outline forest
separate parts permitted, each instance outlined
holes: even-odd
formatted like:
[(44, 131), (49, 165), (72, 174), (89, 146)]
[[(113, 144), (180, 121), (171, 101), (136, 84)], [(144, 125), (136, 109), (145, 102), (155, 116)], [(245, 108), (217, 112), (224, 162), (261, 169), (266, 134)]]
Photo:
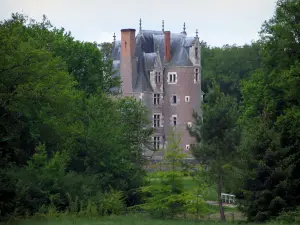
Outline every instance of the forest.
[[(229, 45), (214, 47), (203, 41), (201, 51), (203, 101), (201, 115), (194, 114), (195, 124), (189, 130), (190, 134), (196, 141), (191, 150), (197, 161), (197, 165), (188, 163), (179, 145), (180, 135), (173, 132), (160, 167), (150, 174), (148, 161), (143, 157), (143, 147), (152, 148), (151, 137), (153, 130), (147, 116), (147, 110), (141, 102), (129, 97), (122, 97), (113, 91), (121, 85), (120, 77), (115, 76), (110, 55), (110, 43), (85, 42), (76, 40), (69, 31), (53, 26), (45, 15), (41, 21), (36, 21), (23, 14), (15, 13), (9, 18), (0, 22), (0, 218), (0, 224), (44, 224), (40, 221), (49, 220), (47, 224), (183, 224), (193, 223), (214, 224), (210, 215), (217, 215), (215, 219), (234, 223), (230, 212), (235, 211), (246, 223), (291, 224), (300, 222), (300, 97), (300, 0), (278, 0), (273, 17), (267, 18), (260, 28), (260, 39), (244, 46)], [(221, 193), (227, 192), (236, 195), (236, 209), (230, 209), (222, 204)], [(208, 200), (216, 200), (217, 206), (207, 204)], [(187, 187), (191, 179), (193, 183), (192, 187)], [(98, 222), (104, 218), (106, 223)]]

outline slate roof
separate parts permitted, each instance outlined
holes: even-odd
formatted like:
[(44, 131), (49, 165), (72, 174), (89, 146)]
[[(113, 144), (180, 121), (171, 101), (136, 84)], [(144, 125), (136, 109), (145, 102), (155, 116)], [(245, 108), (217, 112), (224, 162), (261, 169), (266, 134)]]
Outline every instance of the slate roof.
[[(164, 56), (164, 35), (162, 31), (142, 30), (142, 32), (138, 33), (136, 37), (136, 46), (137, 70), (137, 78), (134, 82), (134, 91), (137, 92), (149, 91), (153, 91), (149, 79), (149, 75), (151, 70), (153, 70), (155, 61), (157, 56), (157, 50), (159, 50), (160, 58), (163, 62)], [(184, 34), (179, 34), (171, 33), (171, 59), (169, 63), (170, 66), (191, 66), (193, 65), (189, 58), (189, 47), (191, 47), (194, 41), (194, 37), (188, 37)], [(116, 71), (117, 69), (116, 76), (120, 76), (120, 60), (121, 42), (117, 40), (114, 45), (112, 53), (113, 60), (113, 66)]]

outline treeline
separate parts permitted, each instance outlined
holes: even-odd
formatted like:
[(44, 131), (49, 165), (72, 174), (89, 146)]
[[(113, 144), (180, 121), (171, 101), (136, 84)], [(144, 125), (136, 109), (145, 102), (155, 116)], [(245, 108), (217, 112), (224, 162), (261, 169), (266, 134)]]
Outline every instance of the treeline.
[(71, 210), (76, 211), (95, 210), (99, 214), (121, 211), (127, 205), (132, 205), (141, 201), (135, 189), (140, 186), (144, 175), (141, 147), (147, 147), (152, 130), (147, 128), (146, 110), (140, 103), (130, 98), (120, 99), (111, 92), (121, 85), (119, 79), (113, 75), (112, 64), (101, 52), (97, 43), (75, 41), (69, 32), (53, 27), (45, 16), (41, 22), (36, 22), (20, 14), (13, 14), (11, 19), (1, 22), (0, 27), (0, 165), (0, 211), (1, 217), (33, 215), (38, 212), (46, 212), (49, 208), (61, 211)]
[[(219, 189), (219, 198), (222, 190), (236, 194), (240, 208), (250, 221), (264, 221), (280, 217), (290, 220), (296, 219), (297, 213), (291, 214), (300, 204), (300, 97), (300, 0), (278, 0), (275, 15), (263, 24), (260, 34), (260, 39), (250, 45), (240, 46), (225, 46), (221, 48), (212, 48), (203, 43), (202, 65), (203, 69), (203, 88), (206, 93), (203, 105), (203, 118), (195, 114), (197, 123), (195, 128), (191, 130), (191, 135), (196, 138), (197, 144), (192, 147), (193, 153), (202, 163), (206, 165)], [(225, 220), (224, 212), (220, 206), (221, 219)]]

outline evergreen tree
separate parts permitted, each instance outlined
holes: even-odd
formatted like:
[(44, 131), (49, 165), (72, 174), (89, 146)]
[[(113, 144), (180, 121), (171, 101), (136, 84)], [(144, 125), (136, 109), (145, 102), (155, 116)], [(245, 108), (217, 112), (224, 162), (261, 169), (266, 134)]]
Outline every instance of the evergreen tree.
[(262, 49), (261, 53), (263, 62), (262, 68), (254, 73), (251, 78), (243, 82), (242, 89), (243, 99), (241, 123), (243, 127), (242, 143), (240, 147), (244, 160), (245, 179), (243, 188), (238, 197), (241, 203), (241, 208), (246, 214), (249, 220), (255, 220), (264, 221), (276, 217), (282, 210), (287, 211), (295, 209), (300, 203), (300, 196), (298, 190), (300, 189), (299, 160), (300, 121), (299, 82), (300, 66), (299, 62), (300, 54), (299, 42), (300, 38), (299, 28), (300, 20), (300, 0), (278, 0), (275, 15), (263, 25), (261, 33), (262, 43)]
[(192, 145), (191, 149), (195, 158), (205, 166), (211, 178), (217, 185), (219, 207), (221, 220), (226, 220), (222, 203), (221, 195), (225, 181), (226, 173), (226, 168), (229, 168), (236, 156), (236, 146), (238, 145), (239, 137), (239, 131), (236, 126), (236, 122), (238, 117), (237, 105), (235, 99), (229, 96), (224, 95), (220, 90), (220, 88), (215, 82), (209, 90), (205, 98), (205, 101), (202, 105), (202, 116), (195, 114), (194, 115), (196, 123), (194, 127), (190, 131), (191, 136), (195, 137), (196, 141), (196, 144)]

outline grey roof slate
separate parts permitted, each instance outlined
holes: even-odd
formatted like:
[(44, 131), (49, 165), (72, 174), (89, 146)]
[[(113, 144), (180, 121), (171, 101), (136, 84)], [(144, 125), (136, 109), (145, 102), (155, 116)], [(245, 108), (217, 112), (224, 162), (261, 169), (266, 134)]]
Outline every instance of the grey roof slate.
[[(164, 58), (164, 34), (162, 31), (146, 30), (142, 30), (136, 37), (136, 46), (137, 70), (137, 79), (134, 83), (134, 91), (138, 92), (149, 91), (153, 91), (150, 82), (149, 77), (150, 71), (154, 69), (154, 63), (156, 59), (158, 49), (162, 61)], [(171, 33), (171, 59), (169, 63), (170, 66), (191, 66), (193, 65), (189, 57), (189, 47), (193, 46), (194, 37), (188, 37), (184, 34)], [(116, 41), (113, 47), (112, 53), (114, 69), (119, 70), (120, 61), (121, 41)], [(116, 74), (120, 75), (119, 73)]]

